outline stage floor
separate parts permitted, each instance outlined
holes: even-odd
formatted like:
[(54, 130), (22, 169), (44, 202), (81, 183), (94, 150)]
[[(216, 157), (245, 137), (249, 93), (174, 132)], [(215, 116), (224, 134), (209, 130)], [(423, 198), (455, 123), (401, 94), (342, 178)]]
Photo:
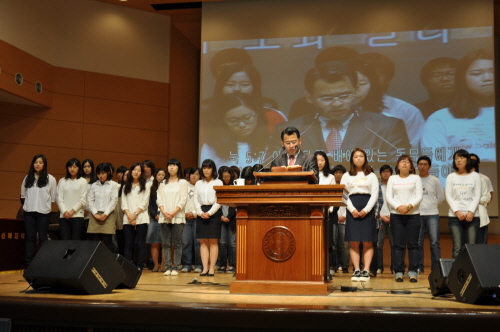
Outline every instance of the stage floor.
[[(5, 272), (0, 274), (0, 318), (11, 318), (14, 325), (32, 324), (56, 326), (62, 325), (88, 327), (127, 327), (131, 329), (210, 330), (231, 330), (237, 327), (260, 331), (290, 329), (306, 330), (379, 331), (408, 331), (441, 328), (454, 331), (491, 326), (500, 322), (500, 306), (471, 305), (457, 302), (453, 296), (432, 298), (426, 274), (420, 275), (418, 283), (410, 283), (406, 277), (404, 283), (396, 283), (391, 273), (384, 273), (365, 283), (351, 282), (351, 274), (337, 273), (332, 279), (333, 292), (325, 296), (296, 296), (229, 294), (229, 284), (236, 278), (229, 274), (217, 274), (213, 277), (202, 277), (194, 273), (184, 273), (177, 276), (168, 276), (145, 269), (136, 289), (117, 289), (106, 295), (31, 294), (20, 293), (29, 286), (20, 272)], [(340, 286), (357, 286), (360, 292), (340, 292)], [(412, 294), (391, 294), (391, 291), (404, 291)], [(195, 277), (203, 284), (189, 284)]]

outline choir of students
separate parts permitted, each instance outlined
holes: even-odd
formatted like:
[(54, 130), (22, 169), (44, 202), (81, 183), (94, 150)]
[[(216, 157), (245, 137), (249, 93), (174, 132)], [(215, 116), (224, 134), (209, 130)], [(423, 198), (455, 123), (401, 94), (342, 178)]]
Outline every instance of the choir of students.
[[(163, 272), (167, 276), (176, 276), (180, 272), (194, 271), (202, 276), (214, 276), (216, 272), (234, 273), (236, 268), (236, 250), (235, 209), (218, 204), (213, 186), (232, 185), (234, 179), (239, 178), (239, 169), (226, 166), (217, 167), (213, 160), (205, 159), (200, 167), (188, 168), (184, 175), (179, 159), (169, 159), (165, 170), (156, 168), (151, 161), (136, 162), (129, 168), (119, 167), (119, 183), (112, 181), (114, 167), (109, 163), (101, 163), (94, 169), (93, 160), (87, 159), (82, 163), (74, 157), (65, 164), (66, 174), (57, 185), (54, 177), (48, 173), (47, 160), (44, 155), (35, 155), (21, 186), (21, 201), (23, 205), (26, 234), (26, 265), (30, 264), (36, 252), (36, 243), (42, 246), (48, 238), (48, 227), (53, 203), (57, 203), (59, 210), (60, 238), (64, 240), (88, 240), (101, 241), (113, 252), (121, 253), (140, 270), (145, 266), (147, 258), (146, 243), (151, 245), (152, 272)], [(341, 164), (331, 168), (326, 154), (319, 150), (315, 154), (319, 170), (319, 184), (344, 184), (348, 193), (347, 208), (330, 209), (330, 273), (334, 275), (335, 271), (348, 273), (349, 255), (353, 269), (352, 281), (367, 281), (378, 273), (383, 273), (382, 250), (385, 233), (389, 233), (391, 240), (391, 268), (398, 283), (404, 280), (404, 254), (409, 253), (408, 277), (411, 282), (417, 282), (418, 275), (423, 271), (423, 237), (426, 228), (431, 239), (432, 267), (435, 267), (440, 256), (438, 206), (445, 198), (449, 206), (449, 226), (452, 237), (454, 258), (464, 247), (464, 243), (485, 243), (484, 236), (478, 237), (479, 229), (488, 223), (487, 214), (479, 212), (491, 201), (491, 193), (484, 175), (479, 175), (479, 163), (465, 150), (456, 151), (451, 165), (455, 171), (447, 177), (445, 192), (438, 179), (428, 174), (431, 162), (425, 155), (418, 159), (419, 176), (411, 156), (400, 155), (395, 166), (395, 176), (389, 164), (380, 168), (381, 186), (362, 148), (352, 150), (349, 173)], [(244, 169), (240, 177), (247, 179), (246, 185), (255, 185), (254, 178), (249, 178), (250, 170)], [(260, 169), (262, 165), (255, 165), (252, 169)], [(160, 246), (164, 250), (160, 259)]]

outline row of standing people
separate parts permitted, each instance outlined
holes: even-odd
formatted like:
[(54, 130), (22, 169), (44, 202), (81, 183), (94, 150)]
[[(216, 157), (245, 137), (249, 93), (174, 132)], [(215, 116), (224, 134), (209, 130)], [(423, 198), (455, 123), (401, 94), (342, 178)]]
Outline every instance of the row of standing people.
[[(438, 206), (446, 199), (449, 206), (448, 222), (453, 244), (452, 255), (454, 259), (464, 247), (465, 243), (485, 243), (489, 221), (486, 208), (492, 198), (493, 191), (490, 180), (479, 172), (478, 156), (463, 150), (457, 150), (454, 155), (452, 166), (455, 171), (448, 176), (445, 191), (437, 178), (429, 174), (431, 160), (426, 156), (420, 157), (417, 162), (420, 175), (416, 175), (416, 171), (410, 156), (406, 155), (399, 156), (395, 169), (395, 176), (390, 165), (384, 165), (380, 170), (381, 184), (367, 162), (365, 151), (357, 149), (352, 152), (350, 171), (342, 175), (340, 183), (345, 185), (349, 195), (347, 202), (347, 212), (342, 208), (330, 215), (330, 223), (334, 231), (330, 234), (334, 259), (331, 263), (331, 274), (337, 269), (347, 272), (348, 261), (345, 252), (348, 247), (354, 269), (352, 281), (368, 281), (370, 277), (383, 272), (383, 244), (387, 232), (391, 243), (391, 269), (394, 273), (396, 282), (403, 282), (405, 269), (404, 258), (406, 250), (409, 258), (408, 277), (411, 282), (417, 282), (418, 274), (424, 271), (423, 247), (425, 230), (429, 233), (431, 249), (432, 268), (436, 267), (441, 256), (439, 233), (439, 215)], [(322, 152), (316, 152), (320, 174), (320, 184), (330, 184), (339, 183), (338, 179), (345, 170), (338, 164), (331, 174), (326, 155)]]

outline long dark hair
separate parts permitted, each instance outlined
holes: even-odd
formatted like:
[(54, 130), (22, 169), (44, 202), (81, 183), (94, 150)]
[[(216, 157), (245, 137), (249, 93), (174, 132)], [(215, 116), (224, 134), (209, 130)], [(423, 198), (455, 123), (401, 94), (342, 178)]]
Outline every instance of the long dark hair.
[(146, 187), (146, 180), (144, 176), (144, 171), (143, 164), (141, 163), (134, 163), (129, 170), (129, 173), (126, 180), (124, 188), (124, 194), (127, 195), (131, 192), (132, 188), (133, 177), (132, 174), (133, 170), (138, 166), (140, 167), (141, 171), (141, 175), (139, 178), (140, 192), (144, 191)]
[(480, 106), (467, 86), (465, 77), (469, 68), (474, 61), (481, 59), (490, 60), (494, 60), (492, 53), (484, 49), (480, 49), (469, 53), (460, 59), (457, 66), (455, 76), (455, 86), (456, 94), (450, 106), (450, 113), (456, 118), (464, 118), (473, 119), (479, 115)]
[[(238, 142), (244, 142), (250, 144), (250, 151), (260, 155), (259, 152), (264, 151), (270, 135), (267, 126), (261, 102), (253, 97), (242, 93), (227, 95), (222, 95), (214, 99), (210, 106), (209, 115), (206, 125), (208, 135), (206, 140), (208, 145), (212, 147), (220, 158), (228, 160), (231, 152), (235, 154), (238, 150)], [(240, 106), (244, 106), (254, 111), (256, 126), (252, 133), (243, 137), (233, 133), (226, 123), (223, 122), (224, 117), (227, 112)]]
[(323, 157), (325, 161), (325, 164), (323, 170), (321, 171), (326, 178), (329, 174), (333, 174), (330, 168), (329, 160), (325, 152), (319, 150), (314, 153), (315, 159), (319, 155)]
[(175, 165), (178, 167), (177, 176), (179, 180), (184, 179), (183, 174), (183, 172), (180, 160), (173, 158), (172, 158), (167, 162), (167, 166), (165, 179), (165, 183), (168, 184), (168, 181), (170, 177), (170, 173), (168, 171), (168, 166), (171, 165)]
[(352, 151), (350, 159), (350, 166), (349, 175), (353, 176), (357, 175), (357, 170), (355, 164), (354, 166), (353, 157), (356, 151), (357, 152), (362, 152), (364, 156), (365, 160), (365, 161), (362, 168), (365, 175), (367, 175), (373, 172), (372, 168), (369, 166), (367, 157), (366, 153), (363, 149), (359, 148), (357, 148)]
[[(37, 183), (37, 187), (41, 188), (45, 187), (48, 183), (48, 173), (47, 168), (48, 168), (46, 156), (42, 154), (37, 154), (32, 160), (25, 183), (25, 188), (31, 188), (34, 184), (35, 180)], [(35, 176), (36, 172), (34, 168), (34, 164), (38, 158), (41, 158), (44, 164), (44, 166), (38, 178), (37, 180)]]
[[(85, 159), (82, 163), (82, 173), (83, 175), (86, 179), (89, 178), (89, 184), (92, 184), (97, 181), (97, 178), (93, 161), (90, 159)], [(91, 170), (90, 174), (87, 176), (83, 171), (83, 167), (84, 167), (86, 163), (89, 163)]]
[(78, 166), (78, 171), (76, 175), (76, 179), (79, 179), (82, 175), (83, 171), (82, 170), (81, 164), (79, 159), (75, 158), (71, 158), (73, 159), (68, 160), (66, 164), (66, 174), (65, 179), (71, 179), (71, 175), (68, 170), (69, 167), (75, 165), (77, 168)]
[(160, 168), (156, 168), (158, 169), (155, 169), (154, 177), (151, 188), (151, 191), (155, 193), (155, 195), (157, 190), (158, 190), (160, 183), (156, 178), (157, 174), (161, 171), (162, 171), (165, 173), (165, 177), (163, 181), (165, 181), (165, 180), (167, 173), (164, 169)]

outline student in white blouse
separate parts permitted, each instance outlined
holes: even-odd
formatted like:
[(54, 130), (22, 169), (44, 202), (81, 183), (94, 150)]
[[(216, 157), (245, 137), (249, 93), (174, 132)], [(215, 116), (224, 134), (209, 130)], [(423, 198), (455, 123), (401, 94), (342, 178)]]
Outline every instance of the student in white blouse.
[(89, 223), (87, 231), (90, 240), (95, 241), (103, 241), (110, 251), (114, 252), (116, 249), (112, 241), (112, 236), (116, 230), (116, 216), (115, 209), (118, 198), (118, 191), (115, 184), (110, 181), (112, 179), (111, 166), (107, 163), (100, 163), (96, 168), (98, 181), (94, 182), (90, 188), (87, 198), (90, 214)]
[(387, 203), (390, 208), (390, 226), (393, 238), (393, 270), (395, 274), (395, 280), (402, 283), (405, 269), (404, 262), (404, 258), (406, 247), (408, 250), (408, 257), (409, 261), (408, 276), (411, 282), (417, 282), (418, 273), (419, 253), (418, 243), (421, 224), (419, 206), (423, 196), (422, 182), (420, 178), (416, 173), (411, 157), (407, 155), (401, 155), (398, 160), (395, 170), (396, 174), (391, 176), (387, 182), (386, 195), (386, 199)]
[(127, 180), (123, 188), (122, 197), (122, 209), (124, 213), (123, 222), (123, 228), (125, 240), (125, 258), (132, 262), (134, 244), (137, 243), (137, 259), (134, 263), (138, 269), (142, 270), (146, 259), (146, 238), (149, 221), (148, 207), (150, 194), (151, 182), (147, 183), (144, 174), (143, 164), (135, 163), (131, 167)]
[(76, 158), (71, 158), (66, 164), (66, 176), (59, 181), (57, 193), (57, 201), (60, 213), (59, 223), (60, 227), (60, 235), (62, 240), (83, 240), (84, 228), (84, 213), (83, 209), (86, 203), (86, 198), (89, 187), (86, 180), (82, 175), (82, 170), (80, 161)]
[(475, 243), (480, 224), (478, 205), (480, 202), (482, 190), (481, 181), (479, 174), (472, 171), (472, 164), (470, 156), (466, 150), (460, 149), (454, 153), (452, 166), (455, 172), (449, 174), (446, 179), (445, 192), (446, 200), (450, 208), (448, 214), (449, 220), (448, 222), (453, 244), (452, 257), (456, 258), (459, 253), (465, 246), (464, 242), (471, 244)]
[[(345, 185), (345, 189), (349, 192), (347, 203), (346, 227), (345, 240), (350, 242), (350, 257), (355, 270), (351, 278), (352, 281), (370, 281), (369, 269), (374, 255), (373, 242), (378, 240), (374, 206), (378, 200), (379, 184), (377, 177), (368, 163), (365, 151), (359, 148), (352, 150), (350, 161), (350, 170), (342, 176), (341, 183)], [(362, 242), (364, 252), (363, 256), (364, 270), (360, 272), (360, 242)]]
[(24, 215), (24, 222), (26, 233), (26, 239), (25, 243), (26, 253), (26, 265), (28, 266), (34, 258), (37, 239), (38, 238), (40, 248), (48, 239), (48, 229), (50, 221), (50, 215), (52, 208), (52, 203), (56, 201), (57, 189), (56, 179), (47, 172), (47, 160), (45, 156), (40, 154), (35, 156), (32, 161), (27, 175), (23, 180), (21, 187), (21, 201), (23, 205)]
[[(184, 209), (187, 201), (188, 193), (188, 182), (182, 177), (182, 171), (181, 162), (177, 159), (171, 158), (167, 164), (167, 174), (164, 182), (160, 184), (157, 193), (157, 204), (161, 212), (160, 217), (158, 222), (161, 226), (163, 242), (163, 254), (165, 258), (165, 270), (164, 275), (171, 275), (176, 276), (181, 268), (182, 246), (182, 234), (186, 222)], [(172, 264), (171, 246), (174, 250), (174, 260)]]
[(213, 187), (223, 185), (222, 181), (217, 178), (216, 166), (213, 160), (207, 159), (202, 162), (202, 179), (195, 184), (195, 191), (194, 200), (196, 212), (198, 216), (196, 233), (197, 231), (197, 236), (200, 240), (200, 252), (203, 266), (203, 270), (200, 276), (214, 276), (215, 270), (215, 266), (218, 256), (218, 240), (221, 235), (221, 217), (220, 204), (217, 203), (216, 197), (216, 193)]

